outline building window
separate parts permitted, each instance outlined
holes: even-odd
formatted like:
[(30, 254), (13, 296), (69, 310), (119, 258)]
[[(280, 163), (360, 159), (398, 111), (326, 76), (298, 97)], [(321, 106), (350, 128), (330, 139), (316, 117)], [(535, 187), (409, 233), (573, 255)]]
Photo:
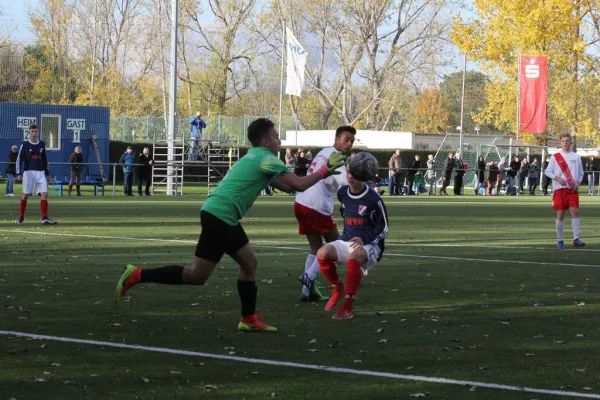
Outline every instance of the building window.
[(41, 118), (41, 133), (40, 137), (45, 142), (47, 150), (60, 150), (61, 138), (61, 115), (45, 115), (43, 114)]

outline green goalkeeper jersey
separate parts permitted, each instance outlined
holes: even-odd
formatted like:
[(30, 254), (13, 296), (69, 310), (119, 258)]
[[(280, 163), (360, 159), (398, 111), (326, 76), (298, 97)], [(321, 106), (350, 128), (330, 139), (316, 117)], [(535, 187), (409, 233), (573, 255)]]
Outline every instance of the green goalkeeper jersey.
[(252, 205), (262, 190), (266, 188), (272, 179), (289, 170), (280, 159), (267, 149), (262, 147), (256, 147), (250, 149), (246, 155), (239, 160), (230, 170), (214, 191), (208, 197), (201, 209), (212, 214), (231, 226), (235, 226)]

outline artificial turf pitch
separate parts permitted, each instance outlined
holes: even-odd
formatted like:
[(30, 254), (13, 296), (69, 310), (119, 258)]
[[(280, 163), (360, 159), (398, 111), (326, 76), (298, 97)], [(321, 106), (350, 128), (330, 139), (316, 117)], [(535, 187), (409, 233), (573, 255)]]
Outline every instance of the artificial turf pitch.
[[(303, 270), (308, 247), (298, 233), (292, 209), (293, 197), (260, 198), (242, 222), (258, 254), (259, 309), (266, 311), (265, 321), (279, 328), (277, 334), (238, 334), (236, 327), (239, 315), (235, 264), (224, 257), (206, 287), (145, 285), (134, 288), (121, 308), (113, 304), (114, 287), (125, 263), (149, 267), (178, 263), (190, 264), (199, 232), (199, 211), (203, 197), (179, 198), (50, 198), (50, 216), (60, 223), (55, 226), (40, 226), (38, 199), (30, 199), (25, 226), (12, 225), (18, 210), (18, 198), (0, 198), (0, 297), (2, 301), (0, 330), (228, 355), (411, 375), (600, 394), (600, 321), (599, 198), (581, 197), (582, 239), (588, 243), (584, 250), (555, 251), (554, 214), (549, 205), (550, 197), (385, 197), (390, 219), (390, 229), (383, 261), (361, 282), (353, 320), (336, 321), (323, 309), (324, 303), (300, 303), (297, 277)], [(190, 356), (0, 335), (0, 399), (270, 399), (393, 399), (419, 397), (446, 399), (543, 399), (557, 396), (473, 387), (272, 366)], [(566, 221), (565, 238), (571, 239), (570, 220)]]

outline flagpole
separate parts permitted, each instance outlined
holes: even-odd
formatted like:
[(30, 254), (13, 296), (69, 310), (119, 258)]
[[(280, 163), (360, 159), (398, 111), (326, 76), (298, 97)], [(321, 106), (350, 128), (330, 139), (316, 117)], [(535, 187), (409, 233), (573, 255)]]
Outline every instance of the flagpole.
[(516, 116), (517, 114), (516, 129), (516, 144), (517, 146), (516, 151), (517, 156), (519, 152), (518, 144), (519, 145), (520, 120), (520, 93), (521, 71), (521, 56), (519, 52), (518, 57), (518, 63), (517, 61), (518, 69), (517, 94), (517, 109)]
[(283, 20), (282, 27), (282, 39), (281, 56), (280, 89), (280, 93), (279, 116), (279, 122), (278, 129), (279, 135), (281, 135), (282, 123), (282, 116), (283, 94), (283, 86), (284, 66), (285, 40), (286, 24)]
[(460, 132), (459, 147), (459, 151), (462, 157), (463, 146), (464, 136), (464, 110), (465, 88), (466, 77), (467, 61), (467, 52), (465, 52), (464, 57), (464, 66), (463, 71), (462, 90), (461, 103), (460, 126)]

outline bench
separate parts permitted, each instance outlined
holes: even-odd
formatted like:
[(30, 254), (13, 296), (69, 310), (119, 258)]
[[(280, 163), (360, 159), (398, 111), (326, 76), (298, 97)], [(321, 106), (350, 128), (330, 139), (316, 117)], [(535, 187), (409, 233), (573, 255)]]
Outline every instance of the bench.
[[(98, 191), (101, 191), (102, 196), (104, 196), (104, 189), (105, 185), (101, 179), (92, 177), (90, 176), (86, 176), (86, 179), (81, 181), (81, 186), (93, 186), (94, 190), (94, 196), (98, 196)], [(63, 196), (63, 186), (68, 185), (70, 181), (70, 177), (65, 177), (64, 181), (60, 181), (54, 176), (54, 182), (51, 184), (52, 194), (54, 197), (58, 192), (58, 196)]]

